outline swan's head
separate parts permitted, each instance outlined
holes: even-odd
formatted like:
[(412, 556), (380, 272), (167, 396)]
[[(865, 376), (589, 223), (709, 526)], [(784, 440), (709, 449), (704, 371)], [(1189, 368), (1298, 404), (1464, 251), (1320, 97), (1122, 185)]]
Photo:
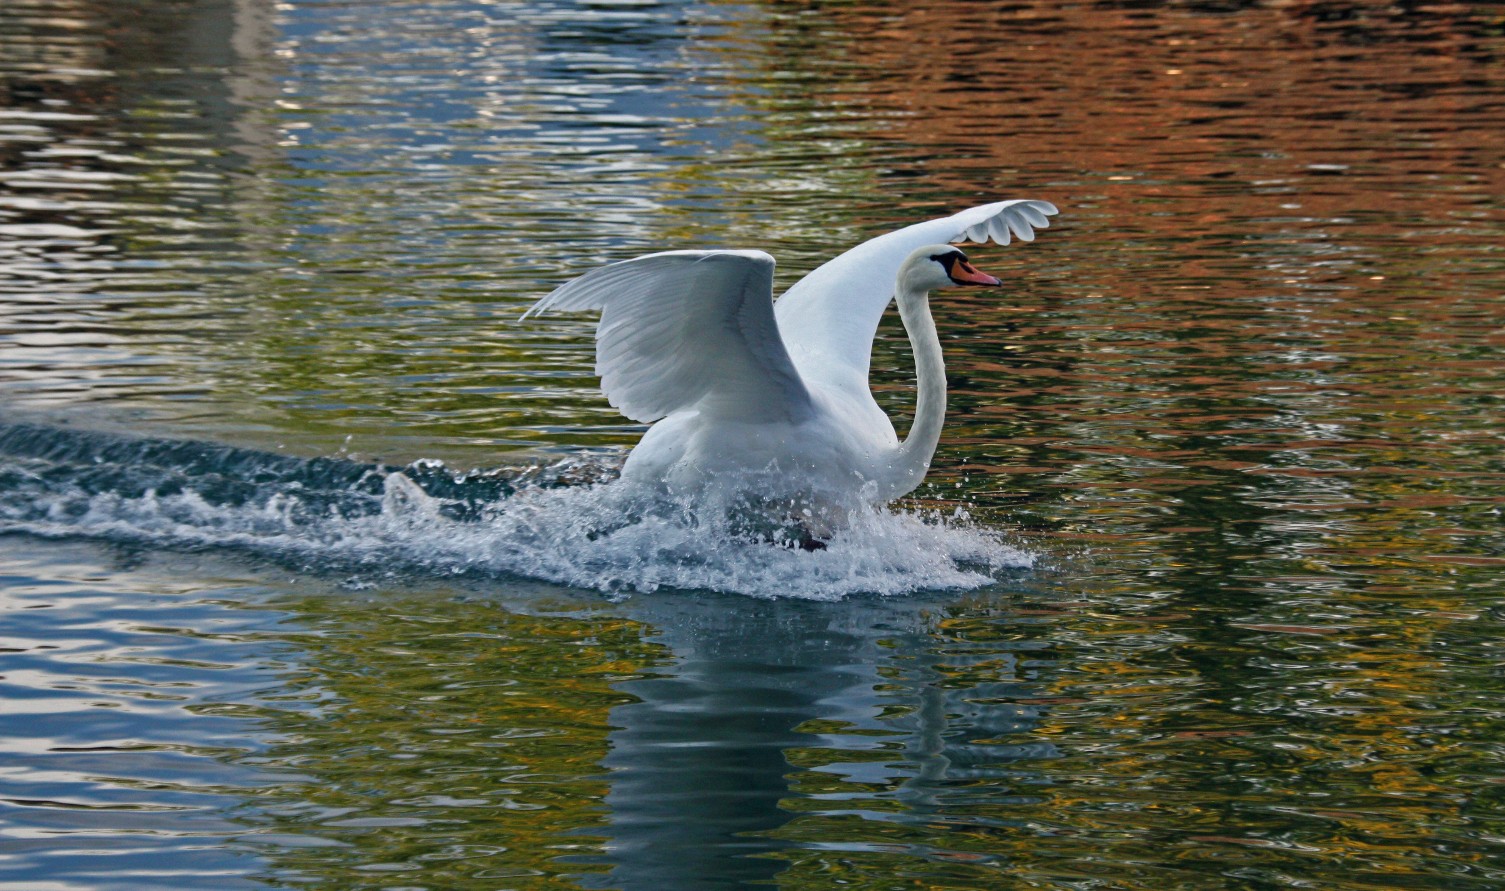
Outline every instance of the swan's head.
[(935, 244), (919, 248), (912, 252), (901, 267), (898, 278), (901, 292), (922, 293), (941, 288), (961, 286), (995, 286), (1001, 284), (999, 279), (981, 272), (971, 265), (964, 253), (954, 245)]

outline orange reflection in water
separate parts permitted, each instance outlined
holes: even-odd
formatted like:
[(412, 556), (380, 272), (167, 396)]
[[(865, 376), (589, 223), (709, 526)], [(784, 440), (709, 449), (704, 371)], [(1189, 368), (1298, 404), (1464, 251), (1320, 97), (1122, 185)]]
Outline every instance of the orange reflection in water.
[[(1054, 177), (1087, 175), (1134, 183), (1137, 196), (1191, 199), (1210, 193), (1219, 195), (1218, 207), (1200, 207), (1202, 226), (1236, 215), (1272, 211), (1272, 186), (1301, 184), (1304, 215), (1368, 210), (1394, 212), (1393, 199), (1418, 191), (1462, 194), (1465, 207), (1499, 194), (1505, 175), (1497, 134), (1501, 131), (1500, 23), (1461, 5), (1424, 7), (1406, 15), (1371, 6), (1289, 3), (1212, 13), (1181, 5), (1152, 8), (939, 2), (842, 7), (828, 11), (847, 38), (849, 88), (834, 95), (836, 103), (886, 112), (881, 135), (937, 153), (926, 173), (958, 190), (1047, 189)], [(1346, 184), (1354, 176), (1381, 187), (1358, 190)]]

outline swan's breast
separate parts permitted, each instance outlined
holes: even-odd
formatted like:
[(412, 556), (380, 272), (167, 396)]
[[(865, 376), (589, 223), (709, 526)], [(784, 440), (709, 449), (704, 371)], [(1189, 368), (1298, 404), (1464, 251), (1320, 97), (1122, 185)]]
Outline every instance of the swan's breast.
[(812, 392), (816, 411), (800, 422), (740, 422), (717, 419), (694, 412), (677, 413), (654, 424), (628, 458), (623, 477), (681, 492), (701, 492), (710, 488), (744, 491), (763, 497), (796, 497), (810, 494), (855, 495), (883, 472), (884, 461), (898, 444), (892, 425), (870, 398), (863, 402), (816, 390)]

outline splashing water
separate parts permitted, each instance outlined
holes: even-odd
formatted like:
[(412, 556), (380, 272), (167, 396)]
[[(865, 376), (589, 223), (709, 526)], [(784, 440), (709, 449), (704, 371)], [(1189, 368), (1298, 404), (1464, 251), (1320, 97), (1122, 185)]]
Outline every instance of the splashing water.
[(757, 596), (833, 599), (856, 593), (897, 594), (926, 589), (965, 589), (991, 583), (994, 571), (1031, 565), (1031, 558), (963, 516), (880, 509), (860, 510), (816, 552), (801, 551), (791, 539), (748, 532), (718, 511), (703, 511), (687, 501), (651, 495), (613, 478), (610, 465), (569, 460), (555, 465), (457, 475), (437, 461), (421, 461), (403, 468), (326, 458), (306, 460), (210, 444), (135, 439), (37, 426), (0, 427), (0, 530), (50, 537), (84, 536), (137, 544), (245, 549), (319, 569), (520, 575), (619, 595), (663, 587), (716, 590)]

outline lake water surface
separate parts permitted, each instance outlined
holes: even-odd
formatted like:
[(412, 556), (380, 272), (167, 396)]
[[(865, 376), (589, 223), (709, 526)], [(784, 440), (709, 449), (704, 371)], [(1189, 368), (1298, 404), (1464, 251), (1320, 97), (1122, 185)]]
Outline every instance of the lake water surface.
[[(874, 3), (433, 0), (6, 0), (0, 22), (0, 889), (801, 889), (1497, 889), (1505, 886), (1505, 466), (1501, 448), (1505, 277), (1505, 18), (1494, 4), (1312, 2)], [(1005, 286), (936, 296), (952, 406), (928, 485), (811, 554), (744, 542), (615, 500), (607, 480), (642, 429), (615, 414), (596, 388), (590, 318), (518, 318), (544, 292), (603, 262), (674, 247), (758, 247), (779, 258), (781, 287), (846, 247), (899, 226), (1013, 196), (1052, 200), (1063, 211), (1034, 243), (969, 250)], [(908, 343), (892, 318), (875, 346), (873, 388), (904, 430), (913, 399)]]

